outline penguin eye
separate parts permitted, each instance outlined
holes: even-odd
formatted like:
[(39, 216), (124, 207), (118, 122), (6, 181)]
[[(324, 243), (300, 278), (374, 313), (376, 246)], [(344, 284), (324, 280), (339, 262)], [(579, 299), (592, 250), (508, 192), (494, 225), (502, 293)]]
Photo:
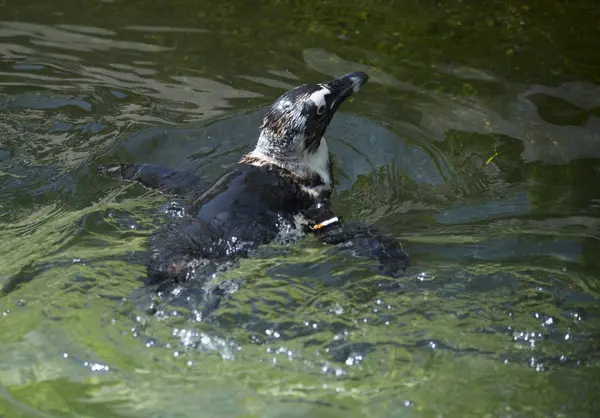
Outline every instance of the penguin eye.
[(317, 115), (321, 115), (323, 114), (325, 109), (325, 105), (322, 105), (318, 107), (317, 111)]

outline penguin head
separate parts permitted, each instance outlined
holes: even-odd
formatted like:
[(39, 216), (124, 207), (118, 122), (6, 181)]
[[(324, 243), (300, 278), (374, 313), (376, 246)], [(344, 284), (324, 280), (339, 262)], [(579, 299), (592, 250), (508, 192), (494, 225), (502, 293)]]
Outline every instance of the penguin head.
[(295, 167), (296, 174), (303, 176), (311, 176), (316, 172), (320, 174), (324, 182), (330, 182), (330, 172), (328, 152), (323, 136), (334, 115), (344, 101), (359, 90), (369, 79), (368, 75), (363, 72), (353, 72), (324, 83), (302, 85), (286, 92), (277, 99), (270, 107), (260, 128), (260, 135), (256, 148), (251, 155), (258, 157), (265, 157), (286, 168)]
[(262, 137), (268, 140), (262, 144), (275, 157), (279, 156), (293, 158), (296, 153), (299, 158), (301, 153), (313, 153), (318, 150), (322, 138), (331, 120), (341, 104), (367, 82), (369, 77), (364, 72), (353, 72), (325, 83), (301, 85), (284, 93), (271, 105), (260, 128)]

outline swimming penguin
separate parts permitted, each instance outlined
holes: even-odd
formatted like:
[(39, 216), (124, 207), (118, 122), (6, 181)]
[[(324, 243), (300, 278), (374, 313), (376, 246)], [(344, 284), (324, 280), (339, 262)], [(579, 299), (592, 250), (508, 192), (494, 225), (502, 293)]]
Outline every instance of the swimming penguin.
[(271, 242), (284, 230), (298, 230), (312, 234), (324, 243), (337, 245), (357, 256), (366, 256), (378, 260), (383, 272), (391, 275), (404, 271), (409, 259), (398, 241), (379, 232), (371, 226), (343, 223), (333, 212), (330, 199), (333, 187), (333, 177), (327, 144), (323, 136), (334, 115), (344, 101), (359, 90), (370, 79), (364, 72), (353, 72), (324, 83), (302, 85), (284, 93), (270, 107), (263, 120), (255, 148), (239, 160), (225, 176), (209, 188), (195, 175), (151, 165), (114, 165), (101, 167), (102, 172), (128, 180), (136, 181), (155, 189), (184, 196), (193, 196), (185, 214), (162, 229), (150, 239), (152, 258), (148, 266), (148, 284), (188, 281), (232, 264), (235, 260), (248, 255), (258, 246)]

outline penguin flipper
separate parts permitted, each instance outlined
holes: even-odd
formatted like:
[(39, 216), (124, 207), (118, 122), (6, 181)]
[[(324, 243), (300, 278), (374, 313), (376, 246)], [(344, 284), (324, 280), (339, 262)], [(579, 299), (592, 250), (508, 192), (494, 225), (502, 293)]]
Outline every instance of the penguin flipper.
[(97, 168), (98, 173), (108, 177), (137, 182), (148, 188), (175, 195), (185, 195), (207, 189), (210, 185), (197, 176), (186, 171), (167, 168), (151, 164), (112, 164), (110, 165), (102, 165)]
[(409, 266), (409, 255), (404, 251), (400, 242), (395, 238), (378, 230), (373, 226), (356, 223), (343, 223), (330, 228), (324, 228), (324, 231), (317, 233), (317, 238), (325, 244), (336, 245), (339, 250), (351, 252), (353, 256), (373, 259), (378, 261), (380, 273), (394, 277), (403, 274)]

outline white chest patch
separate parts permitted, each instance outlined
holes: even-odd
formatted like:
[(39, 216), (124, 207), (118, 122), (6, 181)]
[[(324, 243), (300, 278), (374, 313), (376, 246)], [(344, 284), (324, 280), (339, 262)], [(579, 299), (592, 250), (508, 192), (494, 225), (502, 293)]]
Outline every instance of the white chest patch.
[(302, 231), (304, 226), (307, 226), (309, 223), (308, 219), (303, 215), (299, 213), (293, 216), (294, 221), (294, 225), (296, 229)]
[(322, 137), (320, 146), (315, 153), (303, 153), (300, 160), (301, 166), (307, 175), (309, 175), (315, 171), (321, 178), (325, 184), (329, 187), (331, 180), (329, 173), (329, 156), (328, 147), (324, 137), (323, 139)]
[(325, 96), (326, 96), (332, 93), (331, 92), (328, 88), (324, 87), (320, 88), (322, 89), (316, 91), (309, 96), (309, 99), (319, 108), (326, 106), (326, 101)]

